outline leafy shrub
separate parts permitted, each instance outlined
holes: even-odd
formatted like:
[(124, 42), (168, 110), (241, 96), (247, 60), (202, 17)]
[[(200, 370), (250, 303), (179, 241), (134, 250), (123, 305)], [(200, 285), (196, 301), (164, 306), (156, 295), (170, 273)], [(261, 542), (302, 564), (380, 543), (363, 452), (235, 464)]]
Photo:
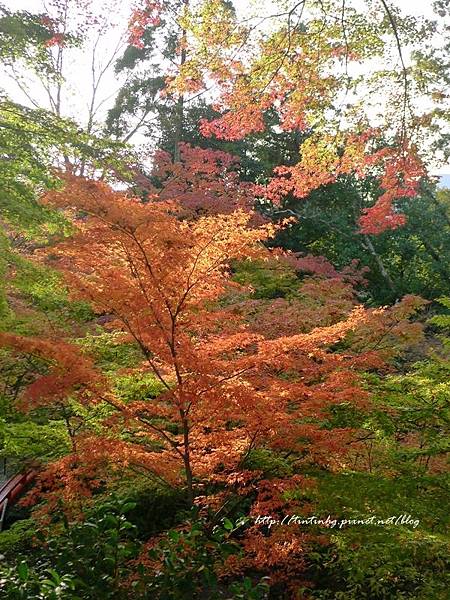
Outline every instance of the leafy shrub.
[(127, 568), (128, 561), (136, 556), (138, 545), (134, 542), (135, 528), (124, 515), (135, 506), (131, 503), (112, 500), (93, 509), (83, 522), (69, 523), (64, 520), (64, 528), (61, 533), (47, 537), (40, 533), (43, 544), (42, 552), (32, 569), (23, 560), (13, 568), (4, 568), (0, 574), (0, 590), (5, 598), (13, 600), (45, 598), (51, 600), (58, 598), (95, 600), (122, 597), (121, 584), (128, 573)]
[(14, 568), (6, 569), (2, 574), (0, 571), (0, 591), (4, 591), (5, 597), (9, 600), (57, 600), (61, 599), (70, 600), (75, 600), (79, 597), (73, 594), (76, 587), (74, 580), (68, 575), (61, 576), (54, 570), (50, 568), (43, 571), (41, 576), (38, 576), (36, 572), (30, 569), (25, 562), (21, 562)]
[(239, 544), (232, 537), (246, 520), (242, 520), (235, 523), (226, 518), (210, 529), (207, 523), (197, 519), (191, 522), (185, 531), (171, 530), (154, 546), (148, 552), (148, 557), (144, 556), (139, 570), (141, 578), (135, 584), (136, 591), (140, 590), (146, 598), (154, 600), (193, 600), (207, 598), (234, 600), (259, 600), (267, 597), (269, 587), (264, 580), (255, 583), (248, 577), (239, 582), (231, 582), (228, 586), (220, 580), (217, 573), (227, 557), (240, 552)]
[(289, 461), (270, 449), (259, 448), (251, 451), (246, 458), (243, 466), (250, 470), (261, 470), (265, 477), (287, 477), (293, 474), (293, 468)]
[(167, 487), (156, 483), (143, 476), (124, 477), (116, 486), (114, 491), (119, 500), (130, 501), (135, 505), (127, 513), (128, 520), (136, 526), (139, 538), (146, 539), (152, 536), (179, 524), (186, 516), (187, 504), (185, 492), (180, 489)]
[(270, 299), (284, 297), (296, 292), (299, 286), (299, 281), (293, 269), (285, 265), (274, 262), (269, 265), (260, 261), (242, 261), (235, 264), (233, 279), (243, 285), (250, 286), (254, 289), (253, 297), (263, 299), (263, 298)]
[(383, 535), (379, 537), (366, 533), (363, 539), (356, 540), (351, 532), (340, 536), (334, 536), (332, 545), (323, 553), (318, 553), (311, 557), (315, 562), (313, 570), (317, 588), (310, 593), (309, 597), (324, 600), (392, 600), (396, 599), (427, 600), (445, 600), (449, 589), (450, 577), (449, 544), (438, 537), (408, 532), (398, 536)]
[(313, 583), (313, 589), (308, 591), (308, 597), (323, 600), (388, 600), (392, 599), (443, 600), (447, 597), (450, 548), (450, 540), (444, 535), (449, 524), (445, 501), (446, 493), (442, 481), (435, 477), (418, 477), (403, 476), (395, 479), (363, 473), (331, 474), (322, 473), (318, 478), (318, 487), (311, 491), (312, 499), (317, 501), (315, 514), (341, 519), (362, 519), (374, 515), (378, 518), (385, 519), (393, 515), (410, 515), (416, 525), (358, 525), (341, 528), (337, 527), (327, 530), (331, 542), (308, 555), (311, 565), (307, 575)]
[(64, 317), (75, 320), (79, 322), (84, 322), (93, 318), (93, 313), (88, 303), (81, 301), (69, 301), (67, 289), (61, 279), (61, 275), (50, 268), (35, 264), (19, 256), (15, 256), (16, 270), (16, 275), (13, 281), (14, 287), (24, 294), (31, 302), (34, 306), (44, 312), (64, 311)]
[(125, 367), (133, 367), (142, 359), (140, 351), (134, 343), (124, 343), (121, 339), (121, 335), (115, 332), (105, 332), (101, 330), (94, 335), (90, 334), (86, 335), (82, 338), (77, 340), (77, 343), (91, 355), (94, 357), (98, 365), (103, 369), (107, 371), (113, 371)]
[(10, 528), (1, 532), (0, 533), (0, 554), (7, 558), (7, 559), (25, 555), (32, 551), (33, 544), (32, 541), (36, 534), (36, 523), (31, 519), (23, 519), (12, 524)]
[(164, 388), (163, 384), (150, 374), (140, 375), (128, 375), (120, 376), (115, 379), (115, 389), (118, 395), (122, 399), (126, 402), (149, 400), (155, 398), (162, 392)]
[(445, 329), (450, 330), (450, 297), (442, 297), (436, 300), (446, 309), (446, 313), (436, 315), (429, 319), (429, 323), (434, 325), (441, 329)]

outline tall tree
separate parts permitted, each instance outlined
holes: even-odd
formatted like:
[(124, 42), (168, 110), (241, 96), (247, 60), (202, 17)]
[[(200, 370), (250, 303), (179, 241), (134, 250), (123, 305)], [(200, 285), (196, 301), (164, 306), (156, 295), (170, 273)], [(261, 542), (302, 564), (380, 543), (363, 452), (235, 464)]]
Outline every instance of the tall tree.
[[(312, 190), (334, 181), (341, 175), (378, 176), (383, 191), (374, 204), (364, 209), (359, 222), (362, 233), (375, 234), (404, 224), (404, 216), (397, 211), (395, 203), (398, 199), (417, 195), (419, 180), (425, 173), (419, 151), (427, 118), (415, 102), (415, 97), (427, 95), (408, 71), (404, 53), (413, 51), (412, 37), (437, 30), (437, 23), (404, 18), (385, 2), (374, 3), (367, 14), (341, 2), (298, 2), (273, 14), (264, 15), (263, 20), (241, 19), (230, 4), (219, 0), (209, 0), (190, 6), (183, 19), (188, 47), (188, 58), (172, 80), (169, 89), (201, 93), (213, 85), (219, 92), (217, 107), (222, 113), (220, 117), (203, 123), (200, 128), (204, 134), (227, 140), (237, 140), (268, 127), (263, 115), (269, 108), (277, 111), (281, 129), (307, 133), (296, 164), (277, 165), (270, 183), (261, 189), (261, 195), (276, 203), (289, 194), (302, 199)], [(373, 116), (372, 102), (383, 105), (384, 115)], [(397, 53), (401, 74), (390, 57), (393, 50)], [(382, 80), (386, 92), (382, 98), (377, 91)]]
[[(137, 371), (150, 371), (160, 383), (163, 391), (153, 400), (124, 401), (117, 397), (102, 376), (83, 359), (77, 362), (77, 349), (57, 343), (4, 335), (1, 342), (21, 352), (31, 352), (49, 361), (50, 372), (36, 381), (29, 390), (31, 405), (51, 404), (75, 395), (81, 403), (105, 403), (115, 409), (100, 436), (83, 432), (74, 453), (49, 472), (63, 479), (68, 499), (74, 493), (64, 473), (75, 468), (74, 486), (81, 475), (113, 460), (120, 464), (132, 464), (171, 484), (184, 480), (189, 500), (193, 500), (197, 484), (211, 476), (224, 479), (242, 468), (242, 461), (251, 449), (263, 445), (303, 453), (328, 461), (346, 450), (351, 428), (323, 429), (322, 419), (331, 406), (344, 402), (365, 403), (366, 395), (355, 377), (354, 368), (379, 365), (384, 353), (374, 352), (372, 346), (380, 335), (414, 339), (418, 331), (414, 325), (409, 335), (405, 317), (422, 304), (411, 298), (391, 313), (380, 311), (368, 313), (349, 299), (338, 309), (332, 295), (322, 298), (323, 304), (332, 303), (331, 312), (324, 308), (305, 330), (303, 317), (288, 333), (284, 326), (287, 319), (292, 324), (292, 312), (303, 310), (289, 303), (276, 306), (263, 329), (255, 316), (254, 300), (247, 311), (245, 301), (223, 300), (224, 293), (233, 296), (238, 285), (230, 280), (230, 260), (267, 258), (267, 251), (259, 242), (272, 231), (272, 226), (249, 227), (250, 214), (238, 210), (232, 214), (183, 218), (173, 200), (143, 203), (112, 190), (105, 184), (67, 176), (63, 192), (53, 191), (46, 195), (47, 201), (62, 208), (80, 210), (86, 217), (75, 222), (78, 232), (73, 238), (48, 251), (52, 264), (63, 270), (75, 295), (90, 301), (97, 312), (109, 315), (108, 328), (121, 332), (140, 348), (144, 362), (136, 366)], [(351, 331), (357, 331), (349, 350), (342, 355), (331, 349)]]

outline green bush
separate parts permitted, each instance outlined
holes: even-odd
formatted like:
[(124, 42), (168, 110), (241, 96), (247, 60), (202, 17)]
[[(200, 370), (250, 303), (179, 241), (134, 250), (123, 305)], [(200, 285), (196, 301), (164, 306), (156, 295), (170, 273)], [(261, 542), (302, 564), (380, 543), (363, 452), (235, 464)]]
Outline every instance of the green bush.
[(351, 531), (347, 534), (332, 537), (332, 544), (326, 550), (312, 555), (313, 565), (310, 572), (317, 586), (308, 597), (324, 600), (447, 600), (450, 583), (450, 563), (449, 556), (450, 544), (437, 536), (425, 535), (420, 532), (414, 533), (404, 530), (400, 535), (372, 535), (369, 531), (363, 536), (357, 536)]
[(38, 309), (46, 313), (60, 313), (64, 320), (73, 319), (79, 322), (84, 322), (93, 318), (93, 313), (88, 303), (81, 301), (69, 301), (67, 289), (63, 282), (60, 274), (47, 267), (35, 264), (22, 257), (14, 256), (15, 260), (16, 272), (13, 282), (14, 287), (18, 290)]
[(271, 299), (275, 298), (286, 297), (298, 291), (299, 281), (293, 269), (286, 265), (275, 263), (268, 264), (261, 261), (251, 261), (247, 260), (234, 264), (234, 270), (233, 279), (242, 285), (253, 287), (253, 297), (263, 299)]
[(151, 374), (137, 375), (130, 374), (132, 375), (126, 375), (115, 377), (115, 390), (119, 397), (126, 402), (149, 400), (155, 398), (165, 389), (162, 383)]
[(60, 576), (55, 570), (50, 568), (42, 571), (41, 577), (34, 571), (29, 569), (28, 565), (24, 562), (20, 562), (15, 568), (0, 570), (0, 590), (5, 594), (3, 597), (9, 600), (79, 600), (79, 596), (75, 595), (75, 591), (76, 585), (73, 579), (68, 575)]
[(207, 598), (217, 600), (261, 600), (267, 597), (269, 587), (264, 580), (254, 582), (248, 576), (244, 580), (227, 583), (219, 579), (217, 573), (228, 556), (240, 553), (240, 546), (234, 539), (234, 534), (244, 524), (245, 520), (233, 522), (226, 518), (213, 527), (199, 519), (192, 520), (184, 531), (170, 530), (159, 543), (149, 551), (149, 558), (161, 567), (149, 571), (143, 564), (140, 569), (140, 579), (136, 583), (135, 590), (148, 600), (198, 600)]
[(65, 598), (75, 600), (89, 600), (108, 599), (126, 597), (122, 591), (122, 585), (129, 572), (127, 567), (129, 560), (136, 557), (139, 547), (134, 540), (136, 529), (126, 518), (126, 513), (135, 507), (133, 503), (118, 501), (113, 499), (94, 508), (82, 522), (69, 523), (63, 518), (64, 530), (58, 534), (47, 536), (38, 532), (43, 544), (39, 555), (32, 567), (23, 561), (12, 567), (0, 569), (0, 595), (9, 600), (24, 600)]
[(12, 524), (10, 528), (1, 532), (0, 533), (0, 554), (9, 559), (29, 554), (33, 549), (33, 539), (36, 535), (36, 523), (30, 518), (28, 519), (23, 519)]
[(120, 500), (133, 502), (134, 507), (127, 512), (127, 519), (136, 526), (139, 538), (146, 539), (178, 524), (185, 518), (188, 505), (184, 491), (176, 488), (170, 488), (156, 483), (143, 476), (123, 477), (115, 488), (114, 493)]
[(257, 471), (262, 471), (263, 475), (268, 478), (273, 477), (287, 477), (293, 474), (293, 467), (289, 461), (270, 449), (259, 448), (251, 451), (244, 461), (244, 468)]
[(134, 367), (143, 359), (140, 351), (136, 345), (132, 343), (125, 343), (121, 340), (122, 334), (114, 332), (105, 332), (99, 328), (99, 331), (94, 335), (88, 334), (76, 341), (90, 356), (93, 356), (99, 366), (106, 371), (114, 371), (120, 368)]
[(308, 597), (324, 600), (388, 600), (392, 599), (431, 600), (445, 600), (449, 584), (448, 576), (450, 564), (450, 541), (447, 535), (449, 520), (445, 499), (447, 495), (443, 481), (438, 477), (412, 477), (407, 475), (393, 479), (379, 475), (357, 472), (338, 474), (322, 473), (317, 476), (318, 486), (310, 491), (310, 501), (316, 502), (314, 514), (325, 517), (330, 514), (333, 519), (362, 519), (372, 516), (383, 520), (391, 516), (410, 515), (412, 523), (400, 525), (369, 525), (337, 526), (321, 531), (329, 535), (330, 543), (317, 549), (309, 554), (310, 568), (305, 577), (312, 581), (313, 587), (308, 593)]

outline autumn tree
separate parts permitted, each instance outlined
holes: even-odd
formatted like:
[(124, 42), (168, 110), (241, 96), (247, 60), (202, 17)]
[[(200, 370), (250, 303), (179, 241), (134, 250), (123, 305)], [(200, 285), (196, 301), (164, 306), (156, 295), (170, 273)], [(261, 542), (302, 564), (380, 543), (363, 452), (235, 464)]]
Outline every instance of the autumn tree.
[(167, 3), (163, 14), (157, 9), (159, 5), (150, 3), (146, 6), (137, 6), (129, 17), (129, 33), (126, 46), (122, 54), (115, 62), (115, 71), (119, 74), (126, 73), (126, 80), (116, 96), (114, 106), (109, 110), (106, 122), (106, 128), (109, 133), (121, 139), (130, 140), (138, 132), (145, 135), (155, 145), (173, 154), (177, 145), (186, 139), (177, 130), (179, 118), (184, 119), (183, 113), (177, 114), (177, 96), (166, 94), (165, 77), (170, 64), (178, 61), (177, 50), (182, 31), (177, 21), (183, 2), (174, 1)]
[[(387, 285), (392, 277), (380, 248), (411, 216), (403, 237), (420, 221), (440, 215), (446, 198), (422, 211), (418, 190), (426, 191), (421, 128), (430, 116), (414, 113), (410, 91), (420, 91), (419, 78), (411, 79), (401, 42), (408, 35), (437, 31), (436, 24), (404, 19), (385, 2), (373, 4), (367, 15), (344, 2), (298, 2), (255, 20), (227, 2), (142, 2), (132, 13), (128, 46), (121, 64), (134, 79), (122, 91), (106, 125), (116, 137), (130, 137), (156, 115), (163, 147), (148, 155), (112, 157), (109, 144), (79, 131), (74, 144), (75, 125), (61, 119), (61, 76), (74, 21), (63, 15), (68, 7), (87, 8), (86, 3), (63, 0), (52, 5), (60, 12), (56, 22), (21, 15), (19, 21), (38, 34), (39, 56), (55, 58), (57, 75), (50, 95), (54, 114), (6, 102), (0, 123), (4, 152), (8, 235), (21, 220), (15, 201), (24, 197), (37, 214), (55, 215), (65, 234), (32, 249), (37, 273), (59, 271), (74, 300), (92, 308), (82, 327), (76, 325), (67, 304), (64, 319), (34, 329), (28, 321), (0, 335), (8, 409), (27, 414), (32, 424), (47, 418), (54, 437), (37, 448), (45, 463), (29, 501), (45, 500), (41, 508), (49, 514), (60, 505), (66, 516), (79, 516), (87, 506), (138, 475), (183, 495), (201, 521), (171, 534), (178, 554), (195, 566), (195, 578), (207, 568), (193, 555), (200, 522), (201, 556), (218, 546), (209, 544), (222, 517), (250, 516), (233, 540), (238, 549), (218, 571), (221, 578), (267, 573), (271, 584), (297, 597), (315, 563), (312, 548), (336, 553), (326, 530), (262, 525), (254, 520), (259, 515), (311, 514), (320, 503), (321, 481), (354, 482), (390, 479), (406, 468), (388, 461), (387, 449), (410, 458), (438, 452), (439, 461), (417, 460), (421, 467), (440, 467), (444, 449), (439, 439), (445, 425), (445, 385), (412, 392), (420, 378), (431, 377), (434, 367), (418, 370), (413, 378), (386, 377), (399, 365), (407, 369), (405, 350), (423, 352), (423, 327), (416, 316), (428, 302), (409, 294), (389, 308), (361, 307), (370, 274), (354, 246), (367, 253)], [(445, 235), (428, 224), (430, 236), (415, 230), (414, 242), (425, 247), (444, 277)], [(138, 73), (154, 57), (153, 50), (169, 23), (166, 53), (157, 68)], [(28, 422), (18, 420), (0, 428), (7, 448)], [(387, 61), (393, 48), (401, 64), (400, 74), (374, 65), (372, 59)], [(163, 572), (167, 546), (161, 557), (142, 557), (149, 570)], [(13, 261), (0, 267), (19, 285), (21, 271)], [(373, 117), (368, 98), (373, 93), (387, 118)], [(19, 27), (18, 36), (26, 60), (35, 57)], [(100, 359), (94, 350), (106, 342), (115, 346)], [(343, 501), (329, 511), (340, 515), (354, 505)], [(235, 533), (233, 522), (224, 520), (225, 540)], [(383, 103), (375, 93), (381, 81), (387, 87)], [(411, 289), (392, 284), (392, 298)], [(157, 551), (160, 539), (151, 539), (145, 550)], [(417, 411), (418, 403), (431, 401), (429, 410)], [(420, 434), (422, 423), (436, 432)], [(293, 239), (292, 231), (301, 231), (301, 241)], [(128, 356), (123, 362), (113, 357), (122, 352)], [(87, 129), (95, 130), (94, 112)], [(409, 410), (402, 411), (405, 392)], [(203, 116), (198, 132), (194, 119)], [(48, 449), (56, 438), (61, 446)]]
[[(297, 161), (292, 164), (276, 165), (271, 182), (261, 188), (260, 195), (277, 205), (288, 193), (299, 199), (307, 196), (310, 191), (332, 182), (343, 175), (355, 174), (358, 178), (374, 174), (379, 180), (382, 193), (359, 216), (360, 231), (367, 235), (398, 228), (406, 221), (396, 208), (398, 199), (417, 195), (419, 182), (426, 172), (423, 164), (424, 134), (430, 124), (431, 113), (424, 113), (415, 99), (429, 94), (416, 70), (408, 65), (406, 55), (411, 56), (412, 65), (420, 59), (412, 40), (438, 30), (438, 22), (408, 19), (386, 2), (375, 3), (364, 13), (350, 3), (299, 2), (264, 15), (260, 20), (252, 15), (243, 17), (230, 2), (208, 1), (188, 4), (178, 20), (186, 33), (183, 48), (185, 59), (173, 67), (168, 80), (167, 93), (199, 95), (212, 90), (218, 117), (201, 121), (200, 128), (204, 135), (226, 140), (239, 140), (249, 135), (265, 131), (269, 127), (264, 115), (270, 110), (277, 113), (281, 130), (301, 133), (306, 137)], [(164, 18), (164, 6), (143, 1), (141, 7), (142, 21)], [(433, 66), (423, 58), (428, 49), (421, 47), (420, 65), (431, 73)], [(375, 118), (371, 107), (374, 103), (384, 108)], [(444, 100), (435, 93), (431, 99), (435, 107)], [(133, 43), (139, 45), (145, 30), (143, 26)], [(386, 94), (381, 98), (377, 91), (382, 80)], [(398, 65), (391, 56), (395, 51)]]
[[(57, 327), (69, 327), (73, 332), (93, 316), (87, 305), (68, 302), (66, 287), (55, 272), (29, 261), (35, 250), (67, 235), (71, 228), (70, 223), (59, 210), (44, 206), (37, 201), (44, 190), (60, 186), (61, 182), (55, 168), (84, 167), (85, 173), (120, 169), (121, 160), (125, 155), (123, 146), (99, 139), (81, 130), (75, 121), (60, 116), (54, 106), (48, 111), (26, 97), (21, 103), (13, 101), (14, 90), (4, 77), (0, 97), (0, 152), (2, 157), (0, 205), (0, 330), (14, 335), (27, 329), (30, 336), (46, 335)], [(7, 351), (2, 351), (0, 358), (1, 397), (0, 404), (0, 454), (11, 467), (21, 468), (29, 459), (47, 461), (63, 456), (71, 445), (71, 432), (83, 421), (69, 403), (56, 402), (51, 410), (21, 411), (15, 402), (22, 388), (33, 380), (33, 375), (44, 372), (47, 361), (31, 356), (17, 360)], [(6, 73), (13, 74), (19, 87), (24, 83), (24, 73), (32, 74), (52, 86), (52, 93), (57, 94), (57, 83), (63, 85), (53, 60), (59, 49), (70, 52), (78, 41), (73, 28), (63, 37), (55, 37), (57, 22), (44, 14), (9, 10), (1, 6), (0, 11), (0, 60)], [(60, 10), (64, 3), (58, 3)]]
[[(79, 441), (73, 440), (75, 455), (50, 469), (50, 479), (62, 477), (68, 497), (73, 497), (77, 477), (104, 464), (131, 464), (172, 485), (184, 480), (191, 503), (202, 480), (226, 481), (242, 468), (243, 461), (253, 448), (263, 445), (311, 456), (311, 460), (331, 464), (336, 456), (347, 452), (352, 430), (338, 427), (331, 432), (321, 426), (329, 407), (346, 401), (364, 405), (368, 395), (359, 385), (354, 369), (380, 366), (384, 356), (372, 348), (382, 331), (407, 341), (418, 334), (413, 326), (410, 337), (405, 318), (421, 304), (412, 300), (399, 310), (398, 331), (395, 317), (380, 311), (368, 314), (357, 305), (351, 291), (337, 275), (334, 287), (311, 282), (310, 296), (323, 295), (324, 308), (311, 320), (311, 309), (301, 298), (272, 308), (239, 298), (240, 285), (230, 280), (230, 260), (268, 260), (267, 250), (259, 243), (273, 230), (270, 226), (251, 227), (249, 211), (186, 218), (184, 210), (167, 198), (144, 203), (112, 190), (105, 184), (67, 176), (65, 190), (47, 193), (45, 201), (74, 213), (77, 235), (46, 252), (51, 263), (64, 272), (75, 295), (89, 301), (97, 312), (108, 316), (107, 328), (122, 332), (125, 339), (133, 340), (141, 350), (144, 361), (136, 367), (136, 372), (149, 371), (160, 381), (162, 391), (155, 400), (122, 401), (95, 369), (73, 359), (60, 361), (57, 353), (76, 357), (77, 349), (63, 346), (56, 340), (44, 343), (3, 335), (3, 343), (25, 353), (27, 346), (50, 362), (49, 376), (39, 377), (28, 393), (29, 403), (53, 403), (75, 395), (82, 404), (104, 402), (114, 410), (105, 422), (106, 429), (97, 437), (82, 429)], [(355, 329), (351, 350), (342, 356), (331, 348)], [(71, 464), (77, 474), (72, 479), (64, 474)], [(332, 297), (341, 286), (341, 302)], [(301, 310), (297, 320), (292, 319), (296, 310)], [(327, 296), (325, 290), (335, 290)]]
[[(261, 21), (227, 2), (195, 2), (178, 11), (158, 4), (141, 2), (130, 36), (131, 44), (122, 63), (136, 76), (136, 89), (126, 89), (114, 112), (118, 120), (122, 114), (132, 115), (153, 86), (143, 80), (151, 73), (138, 65), (151, 65), (149, 59), (158, 38), (158, 28), (167, 21), (186, 28), (186, 62), (179, 67), (180, 43), (176, 35), (172, 47), (176, 60), (163, 65), (151, 110), (164, 110), (165, 102), (180, 90), (185, 96), (184, 114), (185, 140), (196, 146), (227, 151), (240, 158), (237, 170), (245, 180), (260, 184), (252, 188), (256, 205), (266, 218), (278, 219), (292, 216), (299, 221), (289, 232), (305, 231), (308, 241), (294, 242), (289, 233), (279, 238), (285, 246), (309, 253), (309, 246), (341, 266), (356, 257), (371, 268), (370, 292), (378, 302), (401, 297), (411, 281), (413, 291), (430, 296), (430, 279), (446, 280), (445, 253), (431, 223), (414, 245), (420, 265), (411, 273), (412, 239), (416, 239), (416, 217), (425, 208), (431, 220), (438, 209), (432, 182), (428, 181), (422, 158), (429, 159), (429, 141), (438, 135), (432, 119), (444, 119), (442, 108), (445, 73), (439, 51), (427, 44), (414, 44), (412, 32), (445, 31), (445, 23), (408, 18), (393, 6), (382, 2), (371, 5), (370, 19), (378, 21), (377, 30), (352, 3), (298, 3), (277, 12), (267, 12)], [(154, 121), (148, 133), (161, 135), (163, 144), (172, 154), (173, 136), (169, 131), (175, 119)], [(376, 115), (370, 107), (373, 102), (383, 103), (386, 119)], [(340, 249), (328, 247), (327, 239), (347, 239)], [(382, 99), (376, 90), (382, 80), (388, 93)], [(327, 230), (326, 240), (317, 240), (317, 232)], [(434, 108), (425, 114), (423, 107), (428, 100)], [(303, 75), (295, 70), (302, 56)], [(411, 218), (411, 229), (400, 231)], [(365, 75), (358, 73), (364, 64)]]
[(415, 293), (429, 299), (447, 293), (449, 276), (448, 267), (449, 229), (447, 191), (438, 189), (434, 183), (423, 182), (413, 203), (407, 197), (398, 201), (398, 208), (406, 215), (406, 224), (394, 231), (386, 231), (376, 235), (365, 234), (360, 231), (358, 217), (363, 207), (372, 202), (372, 197), (380, 193), (377, 182), (372, 178), (360, 181), (352, 177), (344, 177), (334, 183), (314, 191), (300, 203), (290, 196), (281, 206), (269, 209), (268, 214), (275, 220), (295, 215), (295, 220), (276, 237), (274, 244), (298, 253), (321, 255), (327, 258), (338, 270), (355, 260), (368, 269), (366, 273), (367, 287), (361, 288), (362, 298), (372, 299), (378, 303), (392, 302), (406, 293)]
[[(125, 41), (126, 31), (119, 29), (120, 13), (119, 3), (114, 0), (106, 0), (93, 8), (92, 3), (85, 0), (52, 0), (46, 3), (36, 3), (36, 12), (13, 11), (1, 6), (2, 18), (0, 22), (4, 35), (4, 46), (2, 57), (5, 67), (5, 75), (10, 79), (8, 89), (16, 101), (26, 104), (30, 107), (48, 110), (59, 116), (74, 119), (88, 133), (99, 132), (98, 121), (102, 107), (108, 99), (108, 92), (103, 88), (105, 79)], [(84, 70), (89, 86), (87, 109), (73, 108), (71, 98), (79, 84), (72, 76), (74, 64)], [(83, 52), (89, 57), (86, 64)]]

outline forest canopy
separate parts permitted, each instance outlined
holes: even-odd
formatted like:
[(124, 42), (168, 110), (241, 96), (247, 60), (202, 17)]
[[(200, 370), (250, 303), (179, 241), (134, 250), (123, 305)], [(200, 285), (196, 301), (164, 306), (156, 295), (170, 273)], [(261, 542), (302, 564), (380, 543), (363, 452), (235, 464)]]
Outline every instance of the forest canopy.
[(225, 0), (60, 0), (11, 2), (0, 2), (0, 260), (0, 594), (9, 599), (295, 600), (382, 600), (395, 599), (442, 600), (448, 597), (448, 474), (450, 279), (450, 193), (434, 174), (448, 166), (450, 8), (446, 0), (418, 8), (402, 0), (276, 0), (257, 4)]

